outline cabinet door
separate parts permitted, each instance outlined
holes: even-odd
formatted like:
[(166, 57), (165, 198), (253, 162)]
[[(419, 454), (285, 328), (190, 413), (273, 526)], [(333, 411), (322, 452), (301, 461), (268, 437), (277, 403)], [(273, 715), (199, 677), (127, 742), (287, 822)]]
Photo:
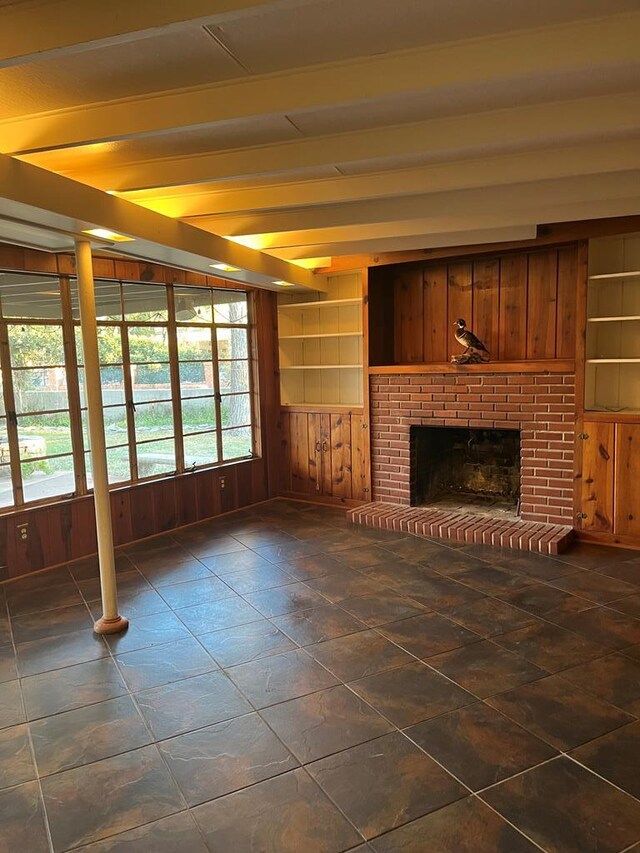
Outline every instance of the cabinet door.
[(616, 424), (615, 480), (615, 515), (614, 532), (619, 535), (640, 536), (640, 424)]
[(579, 483), (578, 503), (579, 507), (578, 528), (583, 531), (600, 532), (613, 531), (614, 459), (614, 425), (610, 423), (585, 422), (583, 428), (583, 437), (578, 439), (582, 445), (582, 462)]
[(302, 494), (316, 494), (319, 488), (319, 450), (316, 446), (319, 439), (319, 423), (316, 427), (315, 419), (319, 417), (315, 415), (309, 415), (305, 412), (289, 412), (288, 417), (288, 457), (287, 461), (290, 467), (290, 491)]
[(329, 431), (328, 444), (325, 439), (324, 463), (325, 467), (325, 494), (341, 498), (350, 499), (352, 495), (351, 454), (351, 418), (349, 414), (332, 414), (327, 416)]
[(352, 496), (354, 500), (371, 501), (369, 456), (370, 436), (368, 419), (363, 415), (351, 415), (351, 458), (352, 480)]

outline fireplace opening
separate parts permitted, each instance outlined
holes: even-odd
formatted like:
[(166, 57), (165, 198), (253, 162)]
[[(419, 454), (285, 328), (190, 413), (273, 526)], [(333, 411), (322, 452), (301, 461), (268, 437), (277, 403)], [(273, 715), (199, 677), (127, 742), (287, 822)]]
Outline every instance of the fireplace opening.
[(410, 426), (411, 467), (411, 506), (433, 505), (454, 510), (465, 510), (504, 517), (514, 517), (518, 515), (520, 490), (520, 434), (518, 430), (450, 427)]

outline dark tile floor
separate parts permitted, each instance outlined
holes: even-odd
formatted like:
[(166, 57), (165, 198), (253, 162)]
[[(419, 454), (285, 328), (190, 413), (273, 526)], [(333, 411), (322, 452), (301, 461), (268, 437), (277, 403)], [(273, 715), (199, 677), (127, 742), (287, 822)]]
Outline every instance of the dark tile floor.
[(558, 559), (477, 546), (453, 547), (414, 537), (348, 526), (343, 511), (280, 500), (122, 549), (118, 557), (121, 609), (132, 621), (126, 635), (102, 639), (92, 634), (92, 619), (100, 614), (96, 563), (93, 558), (0, 587), (0, 851), (136, 851), (140, 853), (495, 853), (616, 853), (640, 849), (640, 559), (638, 553), (583, 546)]

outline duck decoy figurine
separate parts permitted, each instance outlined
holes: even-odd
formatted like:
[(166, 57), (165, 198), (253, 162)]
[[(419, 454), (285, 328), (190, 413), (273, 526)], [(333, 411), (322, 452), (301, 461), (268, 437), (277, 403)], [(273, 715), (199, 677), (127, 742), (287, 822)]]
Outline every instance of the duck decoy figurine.
[(455, 331), (455, 337), (458, 343), (465, 347), (465, 354), (472, 350), (489, 354), (489, 351), (483, 342), (466, 327), (466, 323), (464, 319), (459, 319), (454, 323)]

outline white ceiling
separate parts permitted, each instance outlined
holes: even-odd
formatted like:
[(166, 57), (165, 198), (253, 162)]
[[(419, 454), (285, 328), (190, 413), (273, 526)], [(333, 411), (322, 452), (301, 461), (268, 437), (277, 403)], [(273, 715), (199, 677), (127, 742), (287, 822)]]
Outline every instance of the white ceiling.
[[(36, 29), (48, 7), (54, 8), (67, 37), (39, 32), (35, 48), (13, 5), (0, 0), (0, 27), (30, 60), (0, 54), (0, 153), (12, 154), (33, 164), (125, 198), (214, 233), (227, 234), (282, 257), (346, 256), (376, 245), (418, 248), (468, 233), (499, 236), (512, 223), (520, 229), (566, 217), (591, 218), (597, 210), (628, 212), (640, 190), (640, 0), (377, 0), (235, 0), (224, 4), (183, 0), (172, 23), (153, 19), (162, 12), (151, 5), (127, 27), (124, 0), (114, 0), (113, 20), (124, 22), (116, 36), (89, 6), (93, 36), (78, 35), (78, 44), (68, 44), (83, 5), (77, 0), (45, 0), (25, 7)], [(482, 200), (466, 209), (458, 194), (466, 189)], [(511, 184), (507, 201), (494, 187)], [(368, 200), (385, 198), (384, 209)]]

